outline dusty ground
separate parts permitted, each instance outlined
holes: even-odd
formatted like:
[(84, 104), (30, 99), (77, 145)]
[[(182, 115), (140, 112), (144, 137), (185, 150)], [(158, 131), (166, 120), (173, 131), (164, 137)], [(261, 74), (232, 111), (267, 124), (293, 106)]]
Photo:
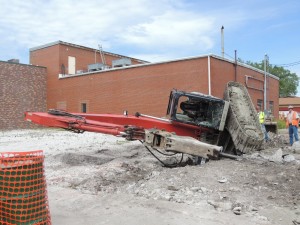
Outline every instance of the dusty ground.
[(44, 150), (45, 158), (45, 171), (48, 187), (48, 192), (52, 221), (54, 225), (77, 225), (81, 224), (92, 225), (99, 224), (120, 225), (151, 225), (155, 224), (166, 225), (198, 224), (213, 225), (260, 225), (264, 224), (281, 225), (294, 225), (300, 223), (300, 154), (296, 147), (287, 147), (287, 135), (283, 133), (274, 137), (272, 142), (265, 146), (265, 150), (243, 157), (237, 161), (226, 159), (211, 161), (203, 165), (182, 167), (173, 169), (162, 167), (139, 142), (128, 142), (118, 138), (101, 134), (89, 133), (77, 134), (55, 129), (0, 131), (0, 151), (17, 151)]

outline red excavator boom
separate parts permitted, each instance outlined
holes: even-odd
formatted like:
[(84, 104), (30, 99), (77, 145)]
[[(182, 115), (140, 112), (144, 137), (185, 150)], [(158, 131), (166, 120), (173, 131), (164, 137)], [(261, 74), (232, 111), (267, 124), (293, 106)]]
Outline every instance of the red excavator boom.
[[(198, 127), (193, 125), (145, 115), (137, 113), (135, 116), (126, 115), (100, 114), (88, 114), (70, 113), (58, 110), (49, 110), (48, 113), (38, 112), (25, 112), (25, 120), (41, 125), (51, 127), (57, 127), (62, 128), (76, 132), (81, 133), (85, 131), (96, 132), (124, 137), (128, 140), (139, 140), (144, 144), (147, 149), (151, 148), (160, 152), (184, 153), (206, 159), (210, 158), (215, 159), (219, 158), (222, 147), (202, 142), (197, 140), (202, 132), (208, 132), (210, 129), (203, 127)], [(160, 161), (165, 165), (167, 165), (157, 158), (153, 153), (152, 154)]]
[(25, 120), (41, 125), (49, 127), (58, 127), (74, 131), (79, 133), (85, 131), (96, 132), (125, 137), (129, 140), (142, 139), (140, 138), (130, 138), (129, 130), (141, 131), (145, 129), (150, 129), (155, 128), (157, 129), (175, 133), (181, 136), (187, 136), (197, 138), (201, 132), (207, 132), (209, 129), (188, 124), (173, 122), (167, 119), (163, 119), (145, 115), (137, 113), (135, 116), (129, 115), (101, 114), (90, 114), (70, 113), (58, 110), (49, 110), (48, 113), (38, 112), (25, 112)]
[(172, 90), (170, 94), (167, 112), (168, 119), (161, 118), (145, 115), (138, 113), (134, 115), (128, 115), (126, 111), (124, 115), (102, 114), (76, 113), (70, 113), (59, 110), (49, 110), (48, 113), (38, 112), (25, 112), (25, 119), (34, 123), (50, 127), (59, 127), (79, 133), (86, 131), (103, 133), (123, 137), (129, 140), (139, 140), (145, 145), (147, 149), (151, 148), (161, 153), (161, 151), (176, 153), (185, 153), (194, 156), (206, 159), (211, 158), (219, 158), (220, 155), (230, 157), (223, 152), (223, 147), (226, 153), (240, 154), (250, 152), (259, 148), (263, 140), (263, 134), (253, 105), (246, 88), (241, 84), (234, 82), (229, 82), (225, 91), (225, 100), (211, 96), (195, 92), (187, 92)]

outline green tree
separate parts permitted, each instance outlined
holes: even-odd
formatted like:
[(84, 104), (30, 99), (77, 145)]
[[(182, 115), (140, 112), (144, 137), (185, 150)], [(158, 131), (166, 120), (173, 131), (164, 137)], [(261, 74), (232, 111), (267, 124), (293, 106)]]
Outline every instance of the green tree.
[[(267, 65), (267, 72), (278, 77), (279, 77), (279, 96), (282, 97), (295, 96), (297, 93), (297, 88), (299, 84), (299, 78), (296, 73), (292, 73), (288, 70), (283, 67), (270, 65)], [(264, 71), (264, 61), (260, 62), (261, 63), (247, 61), (246, 64), (250, 65), (254, 67)], [(240, 62), (244, 62), (240, 59), (239, 60)]]

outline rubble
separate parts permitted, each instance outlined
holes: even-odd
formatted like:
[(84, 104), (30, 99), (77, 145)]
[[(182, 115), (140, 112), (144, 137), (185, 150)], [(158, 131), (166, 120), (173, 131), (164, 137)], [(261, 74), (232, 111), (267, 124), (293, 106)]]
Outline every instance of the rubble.
[(280, 148), (277, 150), (276, 150), (274, 154), (268, 157), (266, 157), (270, 162), (281, 163), (283, 162), (283, 158), (282, 149)]
[[(120, 142), (118, 138), (101, 134), (91, 133), (76, 134), (58, 130), (30, 130), (1, 132), (0, 151), (15, 150), (21, 151), (39, 149), (45, 150), (45, 169), (49, 193), (50, 211), (52, 215), (53, 224), (91, 225), (96, 224), (105, 224), (116, 225), (120, 223), (134, 225), (142, 224), (149, 225), (156, 223), (163, 225), (187, 224), (192, 225), (200, 224), (221, 225), (287, 225), (299, 220), (300, 210), (300, 184), (299, 163), (300, 155), (294, 153), (290, 146), (281, 146), (262, 150), (249, 155), (243, 155), (240, 161), (225, 159), (210, 161), (202, 165), (171, 168), (162, 167), (144, 148), (139, 142)], [(269, 159), (278, 154), (278, 160), (282, 158), (282, 163), (273, 163)], [(287, 139), (286, 133), (280, 135)], [(77, 218), (84, 218), (84, 222)], [(296, 160), (291, 160), (292, 155)]]
[(268, 132), (268, 135), (270, 140), (268, 142), (264, 142), (261, 148), (263, 149), (276, 148), (281, 148), (287, 146), (289, 143), (287, 137), (287, 135), (281, 134), (277, 134), (270, 132)]
[(293, 153), (300, 154), (300, 142), (298, 141), (299, 142), (294, 142), (293, 146), (292, 147)]
[(240, 207), (236, 207), (233, 209), (233, 213), (237, 215), (241, 215), (242, 208)]
[(295, 161), (295, 157), (292, 155), (286, 155), (284, 156), (283, 157), (283, 161), (285, 162), (289, 162), (287, 163)]
[(220, 183), (226, 183), (228, 180), (224, 177), (220, 179), (217, 181)]

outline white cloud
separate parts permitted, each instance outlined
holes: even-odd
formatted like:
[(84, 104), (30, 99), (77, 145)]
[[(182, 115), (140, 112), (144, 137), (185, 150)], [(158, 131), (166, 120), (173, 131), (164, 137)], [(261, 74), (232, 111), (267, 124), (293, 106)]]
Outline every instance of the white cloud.
[(101, 44), (104, 50), (122, 54), (135, 55), (143, 55), (147, 58), (165, 59), (176, 58), (211, 52), (214, 47), (219, 44), (219, 35), (221, 24), (227, 28), (234, 29), (249, 19), (263, 18), (269, 15), (268, 11), (264, 9), (255, 14), (246, 8), (240, 8), (240, 4), (232, 4), (228, 3), (216, 10), (215, 7), (207, 7), (207, 2), (180, 0), (155, 0), (151, 1), (143, 0), (112, 1), (96, 0), (87, 0), (83, 1), (75, 0), (33, 0), (29, 1), (13, 0), (0, 0), (0, 36), (0, 52), (4, 50), (2, 46), (13, 45), (23, 51), (28, 51), (29, 48), (59, 40), (96, 48)]
[[(1, 15), (0, 20), (0, 27), (10, 34), (9, 37), (17, 40), (24, 45), (28, 47), (32, 47), (32, 45), (40, 44), (63, 39), (73, 40), (79, 42), (84, 42), (85, 38), (93, 37), (95, 41), (100, 38), (103, 39), (109, 39), (118, 31), (126, 27), (132, 16), (131, 11), (133, 11), (135, 15), (139, 16), (134, 7), (127, 9), (128, 5), (124, 2), (114, 3), (111, 1), (102, 2), (96, 1), (73, 1), (69, 0), (65, 1), (27, 1), (24, 2), (13, 0), (8, 3), (1, 4), (0, 11)], [(134, 4), (134, 0), (130, 3)]]
[(205, 49), (210, 48), (213, 44), (208, 33), (211, 25), (211, 22), (194, 14), (178, 10), (177, 7), (182, 7), (181, 1), (170, 1), (166, 0), (153, 2), (137, 0), (123, 1), (99, 1), (95, 0), (79, 1), (66, 0), (64, 1), (55, 0), (49, 1), (27, 1), (13, 0), (9, 1), (0, 0), (0, 33), (2, 37), (0, 41), (0, 45), (15, 44), (21, 48), (29, 48), (55, 41), (60, 40), (97, 48), (98, 44), (102, 44), (103, 48), (108, 51), (114, 46), (120, 46), (128, 45), (133, 50), (138, 47), (143, 51), (151, 48), (153, 52), (163, 48), (165, 52), (169, 48), (182, 48), (182, 46), (200, 46)]
[(211, 38), (211, 31), (213, 28), (214, 22), (214, 18), (210, 17), (202, 17), (197, 14), (179, 11), (168, 11), (163, 14), (154, 17), (148, 22), (132, 25), (126, 33), (122, 34), (120, 38), (129, 43), (143, 46), (145, 48), (155, 48), (158, 52), (160, 48), (166, 49), (165, 48), (175, 47), (179, 48), (192, 46), (196, 48), (200, 48), (207, 50), (213, 46), (213, 42)]

